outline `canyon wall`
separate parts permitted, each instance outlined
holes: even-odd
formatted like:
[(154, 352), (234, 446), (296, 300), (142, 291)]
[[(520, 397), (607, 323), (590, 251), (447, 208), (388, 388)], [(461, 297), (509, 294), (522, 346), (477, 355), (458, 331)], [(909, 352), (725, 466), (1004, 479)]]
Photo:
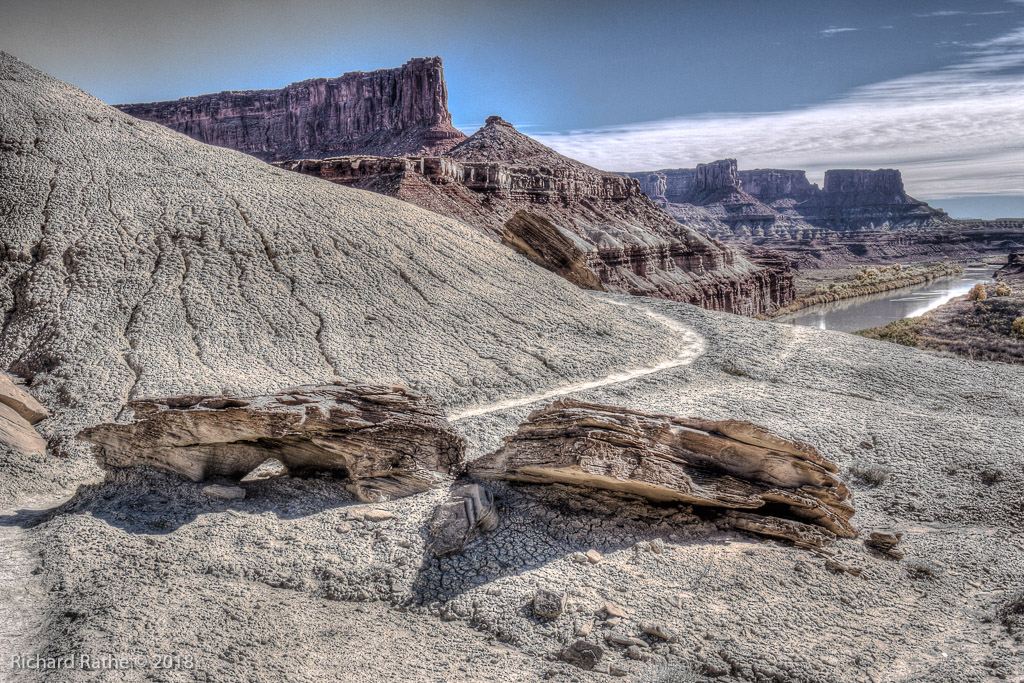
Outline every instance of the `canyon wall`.
[(790, 199), (800, 202), (817, 195), (820, 191), (818, 186), (809, 182), (805, 171), (799, 170), (769, 169), (753, 169), (755, 170), (739, 171), (738, 176), (744, 190), (760, 201), (769, 204), (781, 200)]
[(754, 315), (786, 305), (792, 297), (792, 276), (785, 263), (753, 264), (736, 251), (674, 220), (650, 200), (637, 180), (601, 171), (560, 155), (523, 134), (498, 117), (490, 117), (483, 128), (445, 156), (392, 158), (360, 156), (281, 162), (278, 166), (346, 185), (387, 194), (467, 223), (582, 286), (689, 302), (716, 310)]
[(690, 168), (623, 174), (636, 179), (655, 202), (679, 222), (695, 227), (720, 240), (739, 246), (750, 256), (765, 248), (783, 255), (798, 267), (831, 267), (905, 259), (971, 258), (988, 253), (1011, 251), (1024, 241), (1024, 221), (958, 221), (906, 193), (899, 169), (840, 169), (827, 171), (822, 188), (808, 181), (805, 171), (780, 169), (737, 170), (735, 160), (726, 159)]
[(406, 154), (437, 154), (449, 150), (466, 137), (452, 126), (441, 58), (412, 59), (400, 68), (348, 73), (336, 78), (318, 78), (295, 83), (276, 90), (228, 91), (164, 102), (118, 105), (121, 110), (136, 117), (159, 123), (202, 142), (238, 150), (268, 161), (347, 154), (371, 154), (395, 156)]

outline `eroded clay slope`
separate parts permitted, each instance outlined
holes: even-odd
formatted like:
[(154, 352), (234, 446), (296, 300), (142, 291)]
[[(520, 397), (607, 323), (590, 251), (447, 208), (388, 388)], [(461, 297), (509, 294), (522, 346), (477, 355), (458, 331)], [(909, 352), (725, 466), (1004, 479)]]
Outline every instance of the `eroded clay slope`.
[(445, 409), (507, 398), (632, 367), (653, 366), (677, 355), (674, 333), (642, 313), (592, 300), (576, 287), (460, 224), (381, 195), (344, 188), (272, 167), (244, 154), (203, 145), (158, 125), (133, 118), (6, 55), (0, 54), (0, 314), (0, 366), (27, 380), (34, 395), (57, 413), (50, 431), (68, 435), (85, 426), (116, 418), (127, 401), (141, 397), (195, 393), (249, 395), (338, 378), (382, 384), (400, 384), (431, 393)]

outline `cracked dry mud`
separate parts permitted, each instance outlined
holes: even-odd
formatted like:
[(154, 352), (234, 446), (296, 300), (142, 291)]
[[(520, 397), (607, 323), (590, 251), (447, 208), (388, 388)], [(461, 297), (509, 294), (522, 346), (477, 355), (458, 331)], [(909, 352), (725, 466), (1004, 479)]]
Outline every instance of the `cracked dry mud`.
[[(284, 173), (236, 153), (213, 149), (125, 116), (7, 56), (0, 56), (0, 199), (0, 233), (6, 256), (0, 276), (0, 306), (4, 311), (0, 366), (30, 380), (30, 389), (52, 412), (37, 428), (51, 440), (46, 458), (3, 450), (0, 461), (4, 540), (17, 538), (16, 571), (3, 573), (0, 583), (23, 587), (40, 632), (30, 645), (38, 653), (178, 654), (192, 657), (194, 669), (19, 672), (0, 661), (0, 678), (29, 681), (453, 680), (598, 681), (617, 671), (637, 681), (980, 681), (1024, 677), (1024, 648), (997, 615), (1024, 584), (1022, 425), (1024, 368), (954, 359), (837, 333), (759, 322), (670, 302), (585, 293), (457, 224), (391, 200)], [(561, 390), (574, 398), (658, 414), (750, 420), (787, 439), (810, 443), (839, 468), (853, 495), (858, 528), (903, 533), (898, 561), (849, 538), (836, 542), (833, 561), (861, 573), (833, 572), (818, 555), (723, 528), (691, 511), (562, 486), (492, 485), (499, 523), (462, 552), (438, 558), (428, 551), (425, 532), (444, 487), (386, 503), (362, 504), (334, 477), (243, 480), (244, 500), (208, 498), (199, 484), (152, 469), (120, 470), (103, 479), (85, 449), (68, 438), (82, 428), (118, 417), (128, 399), (191, 393), (257, 394), (335, 377), (367, 382), (407, 384), (436, 396), (475, 458), (495, 450), (526, 416)], [(589, 672), (561, 659), (561, 653), (580, 639), (603, 648), (603, 659)], [(538, 589), (566, 593), (566, 609), (554, 619), (537, 619), (531, 608)], [(52, 496), (81, 484), (70, 501), (40, 516), (30, 493)], [(651, 633), (673, 633), (676, 644)]]

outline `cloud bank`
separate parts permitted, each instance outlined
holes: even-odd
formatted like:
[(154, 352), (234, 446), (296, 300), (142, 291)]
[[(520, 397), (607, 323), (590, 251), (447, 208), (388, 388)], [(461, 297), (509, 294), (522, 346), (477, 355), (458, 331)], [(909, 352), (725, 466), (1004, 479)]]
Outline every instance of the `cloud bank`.
[(753, 114), (725, 114), (683, 118), (557, 134), (534, 134), (544, 143), (565, 154), (603, 169), (633, 171), (683, 167), (726, 157), (737, 157), (741, 168), (806, 168), (814, 181), (828, 168), (901, 168), (909, 192), (919, 197), (942, 198), (994, 195), (1024, 196), (1024, 26), (994, 39), (965, 47), (963, 62), (940, 70), (908, 76), (854, 90), (841, 99), (799, 110)]

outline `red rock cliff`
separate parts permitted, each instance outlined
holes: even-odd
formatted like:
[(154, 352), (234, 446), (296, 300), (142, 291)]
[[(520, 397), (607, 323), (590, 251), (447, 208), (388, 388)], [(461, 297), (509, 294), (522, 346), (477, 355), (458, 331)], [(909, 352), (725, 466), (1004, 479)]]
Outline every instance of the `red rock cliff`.
[(399, 155), (444, 153), (466, 138), (452, 126), (441, 58), (412, 59), (400, 68), (348, 73), (336, 78), (320, 78), (294, 83), (278, 90), (228, 91), (171, 101), (117, 106), (121, 110), (139, 118), (160, 123), (200, 141), (248, 153), (268, 161), (349, 154)]

